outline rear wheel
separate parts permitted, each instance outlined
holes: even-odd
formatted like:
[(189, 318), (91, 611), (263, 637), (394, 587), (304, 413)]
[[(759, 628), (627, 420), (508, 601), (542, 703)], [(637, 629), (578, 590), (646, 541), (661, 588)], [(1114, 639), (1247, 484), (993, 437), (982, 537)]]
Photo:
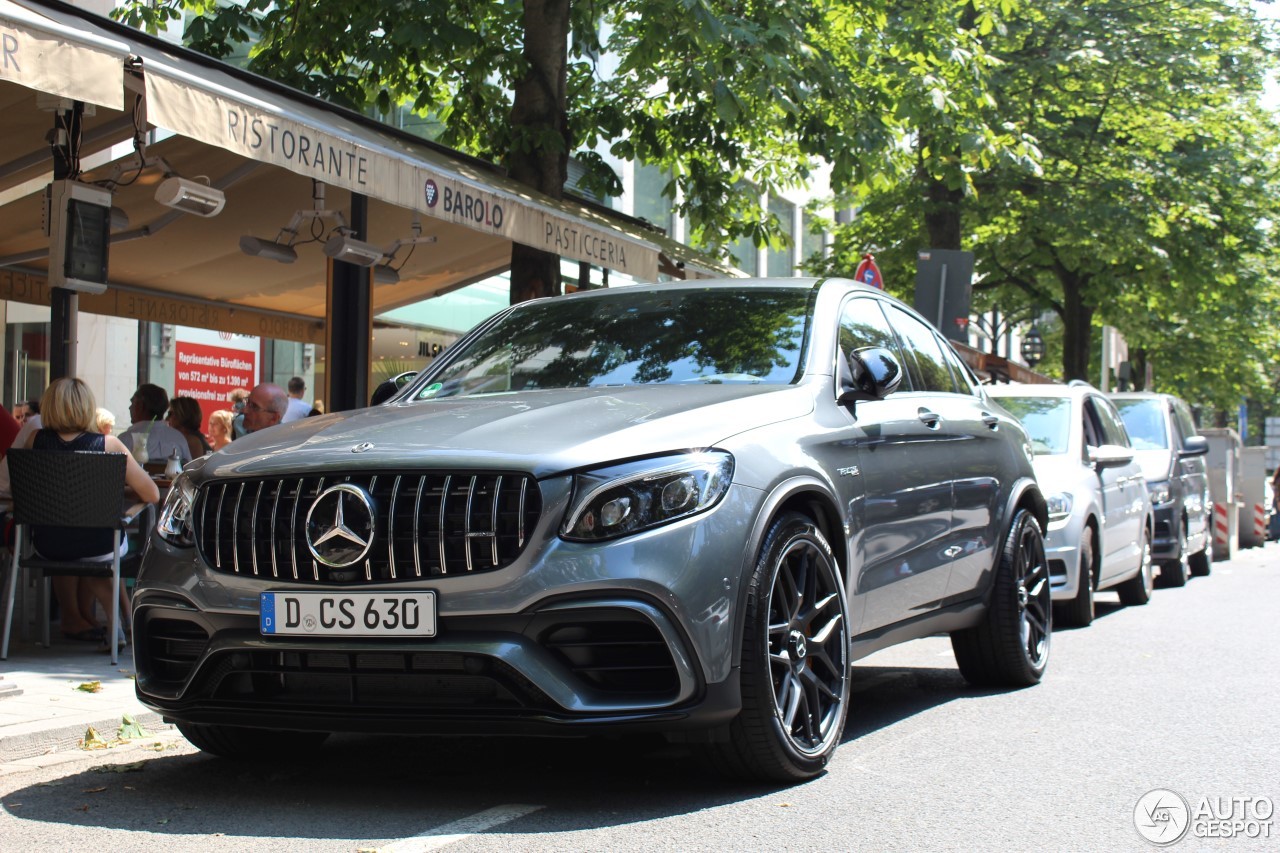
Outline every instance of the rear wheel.
[(1065, 625), (1082, 627), (1090, 625), (1095, 615), (1094, 583), (1093, 574), (1094, 559), (1093, 532), (1091, 526), (1086, 528), (1081, 539), (1079, 566), (1078, 588), (1076, 596), (1072, 599), (1055, 606), (1055, 619)]
[(728, 742), (708, 745), (714, 763), (723, 771), (742, 778), (775, 782), (795, 782), (815, 776), (824, 769), (838, 746), (847, 715), (850, 670), (848, 608), (842, 579), (829, 545), (816, 525), (808, 518), (792, 512), (777, 519), (767, 535), (748, 587), (741, 663), (742, 711), (730, 725)]
[(991, 601), (983, 622), (974, 627), (950, 634), (953, 648), (961, 674), (971, 683), (986, 686), (1029, 686), (1040, 682), (1049, 656), (1052, 613), (1050, 581), (1041, 528), (1034, 516), (1025, 509), (1019, 509), (1014, 517), (997, 565)]
[(300, 755), (319, 747), (330, 735), (326, 732), (313, 732), (259, 729), (211, 724), (201, 724), (180, 722), (175, 725), (186, 739), (203, 752), (229, 758), (264, 759), (285, 755)]
[(1151, 557), (1151, 549), (1149, 537), (1144, 529), (1142, 544), (1141, 568), (1137, 574), (1116, 587), (1121, 603), (1126, 606), (1145, 605), (1150, 600), (1154, 587)]

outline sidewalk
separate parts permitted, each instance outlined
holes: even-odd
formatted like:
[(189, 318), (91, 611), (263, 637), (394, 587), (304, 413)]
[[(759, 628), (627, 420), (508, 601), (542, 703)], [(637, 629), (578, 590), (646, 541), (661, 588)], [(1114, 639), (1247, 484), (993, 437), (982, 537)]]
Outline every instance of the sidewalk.
[[(122, 648), (117, 666), (111, 666), (109, 653), (99, 651), (96, 644), (64, 640), (56, 634), (51, 647), (46, 649), (15, 635), (8, 659), (0, 662), (0, 765), (76, 748), (91, 725), (103, 740), (114, 741), (126, 714), (149, 733), (176, 732), (137, 700), (134, 692), (132, 648)], [(97, 681), (101, 689), (92, 693), (78, 687)]]

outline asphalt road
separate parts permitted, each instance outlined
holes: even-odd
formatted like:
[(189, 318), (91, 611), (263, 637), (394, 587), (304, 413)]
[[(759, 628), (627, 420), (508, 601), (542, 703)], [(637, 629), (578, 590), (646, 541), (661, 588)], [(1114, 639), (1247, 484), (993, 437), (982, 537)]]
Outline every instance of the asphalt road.
[[(1180, 590), (1159, 590), (1148, 607), (1120, 608), (1113, 593), (1100, 595), (1102, 616), (1089, 628), (1055, 633), (1049, 671), (1041, 686), (1012, 692), (974, 691), (957, 674), (946, 638), (932, 638), (878, 654), (856, 666), (856, 715), (829, 773), (806, 784), (780, 789), (741, 786), (710, 776), (680, 750), (649, 742), (338, 737), (306, 762), (277, 766), (234, 764), (202, 756), (181, 742), (161, 751), (86, 754), (83, 760), (0, 778), (0, 851), (343, 851), (449, 851), (880, 850), (1153, 850), (1134, 827), (1135, 804), (1153, 788), (1180, 793), (1195, 816), (1207, 799), (1216, 816), (1256, 818), (1269, 802), (1280, 801), (1280, 544), (1242, 553)], [(1202, 838), (1203, 821), (1171, 850), (1279, 850), (1277, 815), (1240, 831), (1270, 831), (1270, 837)]]

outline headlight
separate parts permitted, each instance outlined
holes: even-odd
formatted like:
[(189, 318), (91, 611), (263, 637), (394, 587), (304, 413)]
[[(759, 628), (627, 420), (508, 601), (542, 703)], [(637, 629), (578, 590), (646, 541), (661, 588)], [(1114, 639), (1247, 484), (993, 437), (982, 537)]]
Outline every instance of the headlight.
[(1165, 504), (1169, 502), (1171, 498), (1171, 490), (1169, 481), (1159, 481), (1148, 484), (1151, 501), (1153, 505)]
[(1071, 494), (1063, 492), (1050, 495), (1047, 499), (1047, 504), (1050, 523), (1061, 521), (1070, 515), (1073, 507), (1073, 498)]
[(195, 489), (188, 474), (183, 472), (173, 482), (160, 513), (157, 525), (157, 533), (167, 542), (176, 546), (187, 548), (194, 546), (194, 532), (190, 523), (190, 514), (195, 495)]
[(693, 515), (710, 508), (725, 494), (732, 480), (733, 457), (725, 452), (706, 452), (673, 457), (643, 460), (580, 474), (575, 479), (575, 498), (561, 531), (563, 538), (581, 541), (598, 541), (627, 535)]

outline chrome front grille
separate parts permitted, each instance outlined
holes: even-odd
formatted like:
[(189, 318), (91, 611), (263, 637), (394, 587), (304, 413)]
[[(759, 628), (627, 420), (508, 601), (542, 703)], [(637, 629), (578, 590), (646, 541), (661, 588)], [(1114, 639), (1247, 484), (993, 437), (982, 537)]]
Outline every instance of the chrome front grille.
[[(536, 481), (526, 475), (463, 472), (407, 474), (381, 472), (286, 478), (218, 481), (201, 486), (193, 511), (196, 540), (203, 560), (214, 569), (233, 574), (319, 584), (402, 581), (495, 570), (511, 564), (524, 549), (541, 513), (541, 497)], [(312, 503), (324, 490), (341, 482), (360, 486), (372, 499), (374, 510), (373, 543), (364, 561), (341, 569), (327, 566), (313, 557), (306, 542), (306, 517)]]

